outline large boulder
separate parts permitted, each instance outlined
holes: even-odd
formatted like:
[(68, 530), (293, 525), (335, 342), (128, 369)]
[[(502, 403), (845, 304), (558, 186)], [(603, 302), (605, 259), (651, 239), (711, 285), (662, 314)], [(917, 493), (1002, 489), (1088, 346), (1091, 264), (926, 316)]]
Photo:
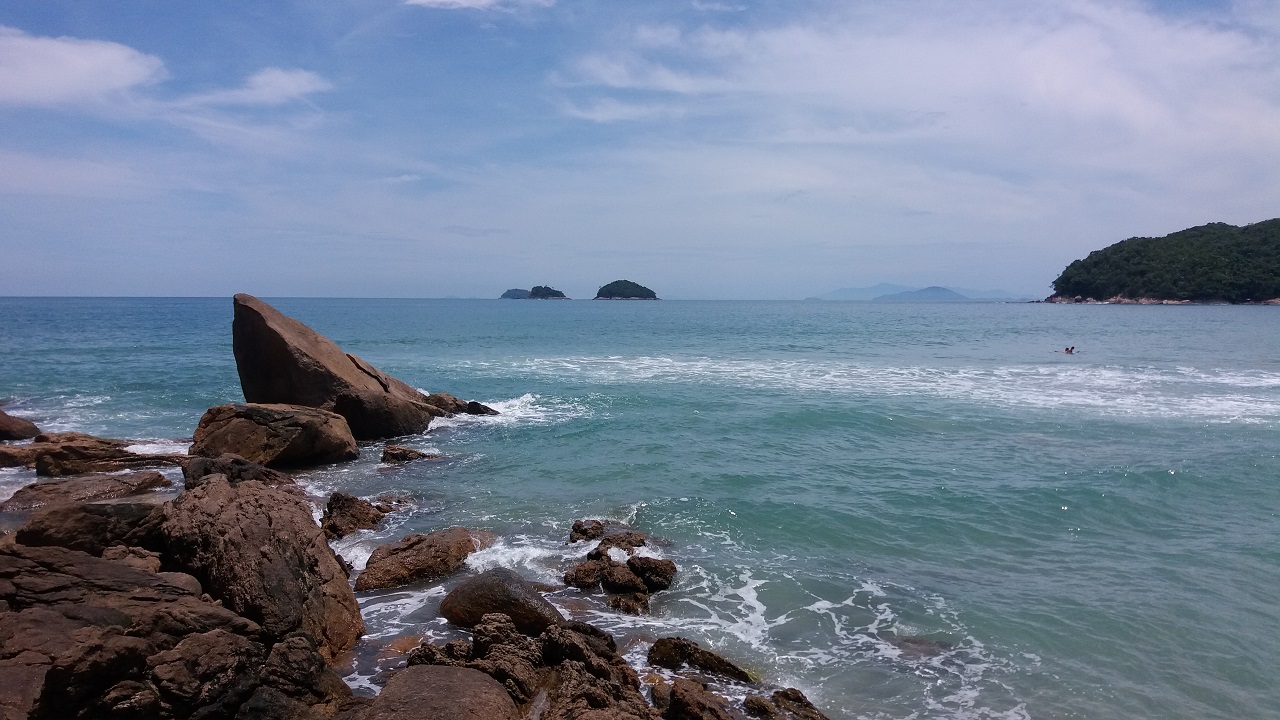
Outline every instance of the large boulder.
[(357, 439), (365, 440), (421, 433), (428, 428), (434, 408), (425, 402), (422, 393), (405, 383), (384, 373), (356, 356), (345, 353), (334, 343), (297, 320), (285, 316), (266, 303), (246, 293), (234, 296), (233, 349), (245, 399), (252, 403), (287, 403), (331, 410), (344, 416)]
[(315, 639), (324, 658), (332, 659), (351, 649), (365, 628), (344, 571), (313, 519), (309, 505), (298, 495), (251, 480), (232, 485), (224, 476), (213, 475), (162, 508), (153, 536), (159, 537), (166, 565), (195, 575), (207, 592), (232, 610), (260, 624), (271, 637), (282, 638), (300, 629)]
[(369, 710), (362, 716), (362, 720), (514, 720), (520, 717), (515, 704), (501, 685), (494, 679), (481, 671), (468, 668), (430, 665), (415, 665), (394, 673)]
[(32, 422), (23, 418), (11, 416), (0, 409), (0, 440), (23, 440), (33, 438), (40, 434), (39, 428)]
[(439, 612), (451, 623), (468, 628), (476, 626), (487, 613), (500, 613), (509, 616), (520, 631), (532, 635), (538, 635), (549, 627), (565, 621), (560, 612), (536, 591), (533, 586), (514, 571), (504, 568), (495, 568), (463, 581), (443, 598)]
[(249, 461), (269, 466), (301, 466), (339, 462), (356, 458), (358, 454), (355, 438), (343, 417), (335, 413), (311, 407), (277, 404), (229, 404), (210, 408), (202, 417), (194, 434), (190, 454), (214, 457), (227, 453), (236, 454)]
[[(334, 709), (358, 704), (340, 678), (325, 665), (311, 639), (297, 634), (274, 646), (261, 627), (221, 606), (201, 600), (198, 589), (173, 574), (162, 574), (60, 548), (35, 548), (12, 544), (0, 547), (0, 718), (54, 718), (74, 720), (114, 717), (158, 719), (307, 718), (332, 717)], [(252, 701), (260, 696), (279, 698), (271, 713), (253, 712)]]
[(194, 487), (206, 476), (220, 474), (226, 477), (229, 482), (236, 484), (248, 480), (256, 480), (267, 486), (296, 488), (296, 484), (291, 476), (283, 472), (269, 468), (259, 463), (253, 462), (233, 453), (224, 453), (215, 457), (194, 456), (183, 469), (184, 485), (188, 490)]
[(338, 492), (330, 496), (321, 520), (321, 527), (329, 538), (338, 539), (361, 529), (376, 529), (380, 521), (387, 513), (386, 509), (380, 508), (371, 502), (345, 493)]
[(17, 542), (29, 546), (57, 546), (81, 551), (96, 556), (101, 556), (106, 549), (121, 544), (155, 544), (135, 539), (153, 514), (160, 511), (156, 505), (148, 503), (114, 502), (58, 505), (37, 510), (15, 534)]
[(126, 449), (130, 441), (97, 437), (80, 433), (41, 433), (28, 445), (0, 445), (0, 467), (26, 466), (36, 469), (37, 474), (43, 476), (62, 476), (89, 473), (101, 473), (160, 466), (182, 466), (188, 459), (186, 455), (135, 453)]
[(29, 511), (43, 507), (112, 499), (145, 494), (157, 489), (171, 486), (172, 482), (157, 471), (142, 471), (120, 475), (92, 475), (65, 479), (36, 482), (19, 489), (7, 500), (0, 504), (0, 512)]
[(461, 527), (452, 527), (427, 534), (411, 534), (394, 543), (378, 546), (371, 555), (364, 570), (356, 580), (355, 589), (359, 591), (391, 587), (417, 581), (428, 581), (442, 578), (461, 569), (468, 555), (491, 544), (495, 538), (491, 532), (471, 531)]

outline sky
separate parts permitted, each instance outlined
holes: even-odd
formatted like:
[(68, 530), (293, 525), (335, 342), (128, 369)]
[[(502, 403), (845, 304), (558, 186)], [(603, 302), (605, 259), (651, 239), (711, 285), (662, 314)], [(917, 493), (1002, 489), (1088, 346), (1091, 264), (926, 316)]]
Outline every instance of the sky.
[(1127, 237), (1160, 235), (1209, 222), (1244, 224), (1280, 216), (1280, 2), (1257, 0), (353, 0), (185, 2), (18, 0), (0, 5), (0, 295), (230, 295), (358, 297), (488, 297), (541, 283), (589, 299), (600, 285), (625, 277), (670, 299), (794, 299), (879, 283), (1001, 289), (1040, 298), (1066, 263)]

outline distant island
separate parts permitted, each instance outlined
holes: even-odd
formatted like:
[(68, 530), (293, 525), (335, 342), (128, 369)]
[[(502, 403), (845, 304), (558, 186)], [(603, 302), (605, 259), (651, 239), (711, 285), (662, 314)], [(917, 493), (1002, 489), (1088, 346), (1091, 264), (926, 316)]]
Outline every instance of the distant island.
[(634, 299), (655, 300), (659, 299), (653, 290), (628, 280), (617, 280), (601, 287), (598, 291), (595, 299)]
[(548, 286), (535, 286), (530, 290), (518, 289), (510, 289), (506, 291), (501, 295), (501, 299), (568, 299), (564, 293)]
[(933, 286), (918, 290), (899, 292), (873, 298), (872, 302), (883, 303), (912, 303), (963, 302), (972, 302), (971, 298), (944, 287)]
[(1032, 298), (1026, 295), (1021, 296), (997, 289), (976, 290), (935, 286), (923, 288), (883, 283), (868, 287), (857, 287), (843, 288), (805, 299), (812, 301), (897, 303), (980, 302), (994, 302), (1025, 301)]
[(1136, 237), (1121, 241), (1069, 264), (1053, 283), (1054, 293), (1046, 302), (1208, 302), (1280, 304), (1280, 218), (1239, 227), (1224, 223), (1213, 223), (1187, 229), (1159, 238)]

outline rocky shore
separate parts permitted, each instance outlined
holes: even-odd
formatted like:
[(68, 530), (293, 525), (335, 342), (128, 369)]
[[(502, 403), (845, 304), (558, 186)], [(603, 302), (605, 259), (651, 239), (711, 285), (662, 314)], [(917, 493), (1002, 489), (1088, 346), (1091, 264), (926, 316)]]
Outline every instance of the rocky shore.
[[(439, 644), (425, 640), (403, 657), (403, 667), (377, 679), (383, 688), (376, 698), (356, 696), (333, 668), (351, 655), (365, 629), (355, 592), (439, 581), (467, 574), (467, 556), (497, 540), (484, 529), (453, 527), (407, 536), (376, 549), (358, 577), (329, 543), (362, 528), (375, 528), (405, 507), (404, 498), (331, 495), (317, 523), (317, 508), (288, 472), (356, 457), (371, 441), (422, 433), (436, 416), (494, 413), (493, 409), (442, 393), (426, 394), (381, 371), (254, 297), (234, 297), (233, 346), (246, 402), (212, 407), (199, 421), (187, 456), (131, 453), (128, 442), (72, 433), (45, 433), (21, 418), (0, 417), (0, 427), (13, 429), (0, 444), (0, 466), (27, 466), (43, 477), (0, 504), (0, 513), (23, 520), (15, 532), (0, 535), (0, 718), (155, 718), (335, 720), (449, 719), (720, 720), (754, 717), (814, 720), (825, 717), (796, 689), (769, 687), (757, 675), (683, 637), (657, 638), (640, 667), (627, 664), (614, 636), (592, 625), (567, 618), (543, 594), (561, 589), (534, 585), (514, 571), (498, 568), (466, 577), (444, 597), (439, 612), (452, 626), (469, 629), (470, 637)], [(583, 554), (564, 571), (564, 585), (600, 597), (617, 612), (647, 614), (650, 595), (668, 590), (680, 577), (676, 563), (649, 554), (649, 537), (634, 529), (580, 518), (566, 540)], [(383, 462), (429, 462), (435, 457), (385, 444)], [(181, 489), (155, 467), (182, 467)], [(716, 690), (733, 687), (734, 703)]]

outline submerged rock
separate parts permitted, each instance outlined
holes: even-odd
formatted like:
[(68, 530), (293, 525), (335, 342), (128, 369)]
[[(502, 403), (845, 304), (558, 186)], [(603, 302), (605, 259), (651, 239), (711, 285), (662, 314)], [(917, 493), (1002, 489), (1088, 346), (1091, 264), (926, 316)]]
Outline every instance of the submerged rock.
[(658, 639), (649, 650), (647, 658), (651, 664), (670, 669), (677, 670), (686, 665), (705, 671), (743, 682), (752, 682), (752, 677), (747, 672), (726, 659), (701, 647), (693, 641), (680, 637)]
[(381, 458), (381, 462), (386, 463), (403, 463), (421, 459), (434, 460), (438, 460), (442, 456), (423, 452), (406, 447), (388, 444), (384, 448)]
[(398, 542), (380, 546), (371, 554), (365, 569), (356, 579), (355, 590), (360, 591), (392, 587), (412, 582), (435, 580), (449, 575), (461, 569), (470, 554), (492, 544), (495, 537), (491, 532), (471, 531), (459, 526), (429, 533), (407, 535)]
[(215, 457), (228, 453), (238, 455), (247, 460), (269, 466), (298, 466), (334, 463), (356, 458), (358, 454), (355, 440), (342, 415), (310, 407), (275, 404), (229, 404), (210, 408), (202, 417), (194, 434), (190, 454)]
[(330, 410), (343, 416), (355, 437), (362, 440), (417, 434), (427, 430), (433, 413), (420, 392), (400, 380), (385, 374), (357, 356), (345, 353), (333, 342), (299, 321), (285, 316), (269, 305), (250, 295), (238, 294), (234, 297), (233, 349), (245, 399), (251, 403), (286, 403)]
[(40, 434), (39, 428), (32, 422), (23, 418), (12, 416), (0, 409), (0, 441), (13, 440), (23, 440), (33, 438)]
[(475, 627), (487, 613), (501, 613), (509, 616), (516, 627), (526, 634), (537, 635), (549, 627), (563, 622), (564, 618), (557, 609), (537, 592), (531, 584), (514, 571), (504, 568), (496, 568), (463, 581), (448, 594), (440, 604), (440, 613), (451, 623), (464, 627)]
[(108, 475), (104, 474), (38, 482), (25, 486), (14, 493), (12, 497), (0, 504), (0, 512), (27, 511), (44, 507), (112, 499), (145, 494), (157, 489), (171, 486), (172, 482), (157, 471), (143, 471), (120, 475)]

